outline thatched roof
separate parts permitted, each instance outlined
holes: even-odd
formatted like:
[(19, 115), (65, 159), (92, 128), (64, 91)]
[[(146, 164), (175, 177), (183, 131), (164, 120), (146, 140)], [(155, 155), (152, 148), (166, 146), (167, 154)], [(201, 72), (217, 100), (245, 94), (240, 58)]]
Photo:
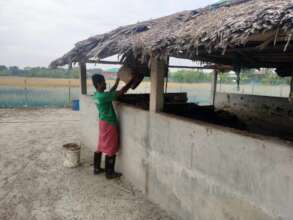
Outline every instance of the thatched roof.
[(172, 15), (118, 28), (110, 32), (103, 34), (91, 37), (86, 40), (78, 42), (73, 49), (62, 57), (52, 62), (51, 67), (60, 66), (74, 62), (86, 62), (90, 60), (99, 60), (116, 54), (126, 56), (131, 55), (138, 59), (141, 58), (147, 59), (151, 54), (162, 57), (168, 56), (221, 64), (246, 66), (247, 67), (269, 67), (292, 66), (292, 61), (293, 47), (291, 47), (291, 39), (293, 32), (293, 0), (231, 0), (196, 10), (180, 12)]

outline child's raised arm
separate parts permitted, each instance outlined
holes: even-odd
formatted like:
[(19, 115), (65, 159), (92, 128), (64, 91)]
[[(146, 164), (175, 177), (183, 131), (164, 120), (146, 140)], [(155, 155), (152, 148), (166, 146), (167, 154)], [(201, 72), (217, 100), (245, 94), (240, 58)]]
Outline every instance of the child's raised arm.
[(117, 92), (117, 96), (121, 96), (125, 94), (131, 87), (133, 82), (134, 82), (135, 79), (134, 78), (128, 82), (123, 88), (118, 91)]
[(119, 84), (120, 79), (118, 75), (117, 77), (115, 83), (111, 89), (110, 88), (110, 92), (112, 92), (116, 90)]

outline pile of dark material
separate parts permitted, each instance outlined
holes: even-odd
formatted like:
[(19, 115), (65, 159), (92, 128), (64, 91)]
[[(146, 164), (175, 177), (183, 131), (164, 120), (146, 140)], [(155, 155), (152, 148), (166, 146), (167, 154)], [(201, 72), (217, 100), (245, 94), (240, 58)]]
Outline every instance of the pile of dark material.
[(172, 104), (166, 105), (164, 111), (167, 113), (173, 114), (189, 118), (206, 122), (214, 124), (241, 130), (246, 130), (247, 128), (244, 122), (239, 119), (236, 115), (226, 111), (221, 110), (215, 111), (213, 107), (214, 106), (200, 106), (196, 104), (190, 103), (186, 103), (188, 104)]

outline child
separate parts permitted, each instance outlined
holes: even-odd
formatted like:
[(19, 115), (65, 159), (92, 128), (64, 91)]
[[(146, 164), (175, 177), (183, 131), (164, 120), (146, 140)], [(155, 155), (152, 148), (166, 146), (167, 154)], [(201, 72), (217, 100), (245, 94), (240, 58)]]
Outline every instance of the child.
[[(132, 84), (133, 80), (132, 80), (127, 84), (119, 91), (116, 91), (120, 80), (118, 76), (114, 85), (109, 92), (105, 92), (106, 84), (104, 76), (98, 74), (92, 75), (92, 81), (96, 91), (93, 97), (98, 109), (99, 113), (99, 138), (96, 151), (94, 154), (94, 174), (99, 174), (105, 172), (106, 178), (109, 179), (120, 177), (122, 174), (114, 171), (115, 165), (116, 154), (118, 151), (118, 139), (117, 118), (113, 106), (112, 101), (116, 100), (120, 96), (124, 94), (128, 91)], [(105, 170), (101, 168), (102, 153), (106, 154), (105, 163)]]

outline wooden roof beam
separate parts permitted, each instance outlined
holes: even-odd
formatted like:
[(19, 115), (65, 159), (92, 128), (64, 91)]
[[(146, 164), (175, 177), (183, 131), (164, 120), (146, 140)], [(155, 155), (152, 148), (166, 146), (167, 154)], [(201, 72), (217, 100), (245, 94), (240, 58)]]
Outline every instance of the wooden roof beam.
[[(213, 65), (203, 66), (188, 66), (174, 65), (170, 65), (167, 67), (172, 68), (176, 68), (180, 69), (178, 68), (187, 69), (208, 69), (212, 70), (217, 69), (217, 67)], [(123, 63), (118, 61), (108, 61), (102, 60), (98, 61), (90, 60), (86, 62), (89, 63), (99, 64), (116, 65), (123, 65)]]

